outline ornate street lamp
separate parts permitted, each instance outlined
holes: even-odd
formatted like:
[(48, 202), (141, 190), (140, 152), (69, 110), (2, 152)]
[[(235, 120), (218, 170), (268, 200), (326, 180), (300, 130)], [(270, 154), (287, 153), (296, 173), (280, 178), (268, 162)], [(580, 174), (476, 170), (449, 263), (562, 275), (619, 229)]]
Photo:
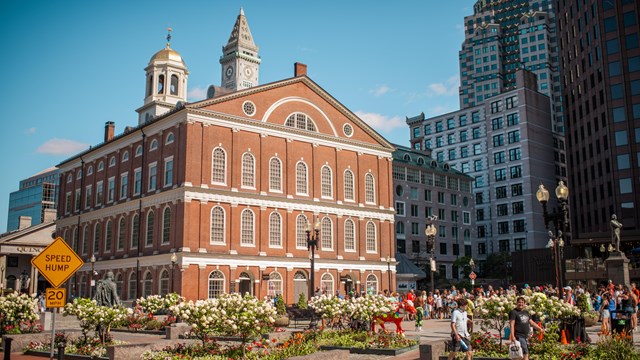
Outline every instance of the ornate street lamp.
[(89, 298), (91, 299), (93, 296), (93, 291), (94, 281), (93, 277), (95, 273), (95, 265), (96, 259), (94, 254), (93, 253), (90, 259), (91, 264), (90, 283), (90, 291)]
[(549, 199), (549, 193), (542, 183), (536, 193), (537, 200), (542, 204), (545, 227), (548, 229), (549, 222), (554, 222), (555, 234), (549, 230), (549, 240), (547, 247), (552, 249), (554, 258), (556, 277), (556, 285), (558, 293), (558, 297), (562, 298), (563, 276), (563, 249), (565, 244), (564, 235), (568, 227), (568, 204), (569, 190), (561, 179), (555, 189), (555, 193), (559, 205), (559, 209), (554, 208), (552, 214), (547, 211), (547, 203)]
[(310, 299), (314, 294), (314, 286), (315, 282), (314, 275), (314, 268), (315, 252), (318, 248), (319, 235), (320, 231), (320, 221), (318, 220), (315, 224), (313, 230), (313, 236), (312, 233), (312, 228), (311, 223), (308, 223), (307, 230), (306, 230), (308, 250), (311, 250), (310, 269), (309, 297)]
[(170, 258), (171, 264), (171, 279), (170, 292), (173, 293), (174, 291), (174, 268), (177, 262), (177, 257), (175, 251)]
[(425, 233), (427, 237), (427, 243), (428, 249), (430, 256), (429, 266), (430, 276), (431, 289), (432, 295), (434, 292), (434, 278), (433, 263), (435, 243), (435, 237), (437, 233), (437, 229), (434, 224), (430, 224), (426, 226)]

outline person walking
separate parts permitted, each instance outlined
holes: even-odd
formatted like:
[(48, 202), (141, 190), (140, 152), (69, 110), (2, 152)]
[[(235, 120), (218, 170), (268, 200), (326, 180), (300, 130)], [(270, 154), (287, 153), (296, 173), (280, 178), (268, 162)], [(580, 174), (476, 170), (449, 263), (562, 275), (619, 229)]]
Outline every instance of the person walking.
[(602, 294), (602, 304), (600, 308), (600, 312), (602, 321), (601, 328), (601, 335), (608, 335), (611, 330), (611, 321), (610, 304), (611, 298), (610, 300), (610, 295), (608, 291), (607, 291)]
[(457, 308), (452, 312), (451, 321), (451, 326), (452, 348), (450, 354), (449, 352), (448, 360), (453, 360), (456, 356), (456, 352), (465, 352), (467, 360), (471, 360), (473, 356), (469, 333), (467, 324), (468, 318), (466, 310), (468, 302), (466, 299), (458, 299), (457, 304)]
[(423, 296), (417, 296), (414, 301), (414, 306), (416, 309), (415, 322), (415, 326), (417, 331), (421, 331), (424, 317), (424, 301), (422, 297)]
[(516, 308), (509, 313), (510, 334), (509, 337), (511, 343), (519, 342), (522, 349), (523, 356), (523, 360), (529, 360), (528, 338), (530, 333), (530, 328), (533, 327), (543, 333), (544, 333), (544, 329), (537, 325), (531, 318), (529, 312), (525, 310), (526, 301), (524, 297), (521, 296), (517, 298)]

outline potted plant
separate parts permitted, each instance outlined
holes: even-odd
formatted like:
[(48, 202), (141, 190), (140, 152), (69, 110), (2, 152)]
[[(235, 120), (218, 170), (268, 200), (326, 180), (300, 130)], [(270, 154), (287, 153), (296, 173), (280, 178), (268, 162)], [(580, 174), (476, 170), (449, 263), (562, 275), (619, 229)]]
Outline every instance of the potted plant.
[(289, 325), (290, 321), (286, 311), (286, 306), (283, 298), (281, 294), (277, 295), (275, 303), (277, 316), (275, 319), (274, 326), (277, 327), (285, 327)]

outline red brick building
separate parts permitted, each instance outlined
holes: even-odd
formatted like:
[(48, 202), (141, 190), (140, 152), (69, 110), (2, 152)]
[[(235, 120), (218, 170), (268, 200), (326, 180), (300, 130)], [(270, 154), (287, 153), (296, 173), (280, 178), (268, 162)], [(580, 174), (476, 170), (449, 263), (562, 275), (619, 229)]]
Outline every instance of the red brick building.
[[(307, 225), (318, 222), (320, 230), (315, 260), (315, 287), (328, 291), (379, 291), (390, 287), (387, 271), (394, 262), (394, 215), (391, 171), (393, 146), (307, 76), (305, 65), (296, 64), (294, 78), (258, 86), (244, 80), (245, 89), (211, 90), (209, 99), (194, 103), (186, 103), (186, 66), (180, 55), (168, 46), (152, 57), (148, 67), (145, 105), (139, 109), (140, 125), (114, 137), (114, 123), (106, 123), (104, 142), (59, 164), (61, 176), (57, 231), (88, 262), (69, 283), (69, 293), (87, 297), (92, 277), (102, 278), (107, 271), (113, 271), (123, 300), (175, 290), (190, 299), (202, 299), (229, 292), (248, 292), (260, 297), (282, 292), (288, 304), (297, 301), (300, 293), (307, 295), (310, 275), (310, 252), (307, 247)], [(243, 31), (247, 31), (255, 52), (250, 59), (239, 55), (232, 71), (257, 80), (257, 51), (242, 12), (225, 51), (233, 44), (242, 47)], [(96, 260), (93, 265), (87, 260), (93, 255)], [(229, 72), (223, 67), (223, 80)]]

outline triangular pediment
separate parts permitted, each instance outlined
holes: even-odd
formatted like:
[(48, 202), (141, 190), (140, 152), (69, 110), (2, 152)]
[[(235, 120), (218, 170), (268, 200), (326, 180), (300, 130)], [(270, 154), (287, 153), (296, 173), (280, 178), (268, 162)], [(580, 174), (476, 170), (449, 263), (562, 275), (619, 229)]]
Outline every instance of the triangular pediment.
[[(322, 88), (306, 76), (300, 76), (224, 95), (218, 97), (187, 105), (187, 108), (233, 117), (247, 121), (253, 121), (269, 126), (281, 127), (285, 130), (305, 133), (311, 136), (333, 137), (337, 140), (370, 146), (379, 147), (393, 151), (395, 147), (366, 123)], [(305, 127), (304, 117), (313, 124)], [(296, 114), (304, 115), (297, 119)]]

